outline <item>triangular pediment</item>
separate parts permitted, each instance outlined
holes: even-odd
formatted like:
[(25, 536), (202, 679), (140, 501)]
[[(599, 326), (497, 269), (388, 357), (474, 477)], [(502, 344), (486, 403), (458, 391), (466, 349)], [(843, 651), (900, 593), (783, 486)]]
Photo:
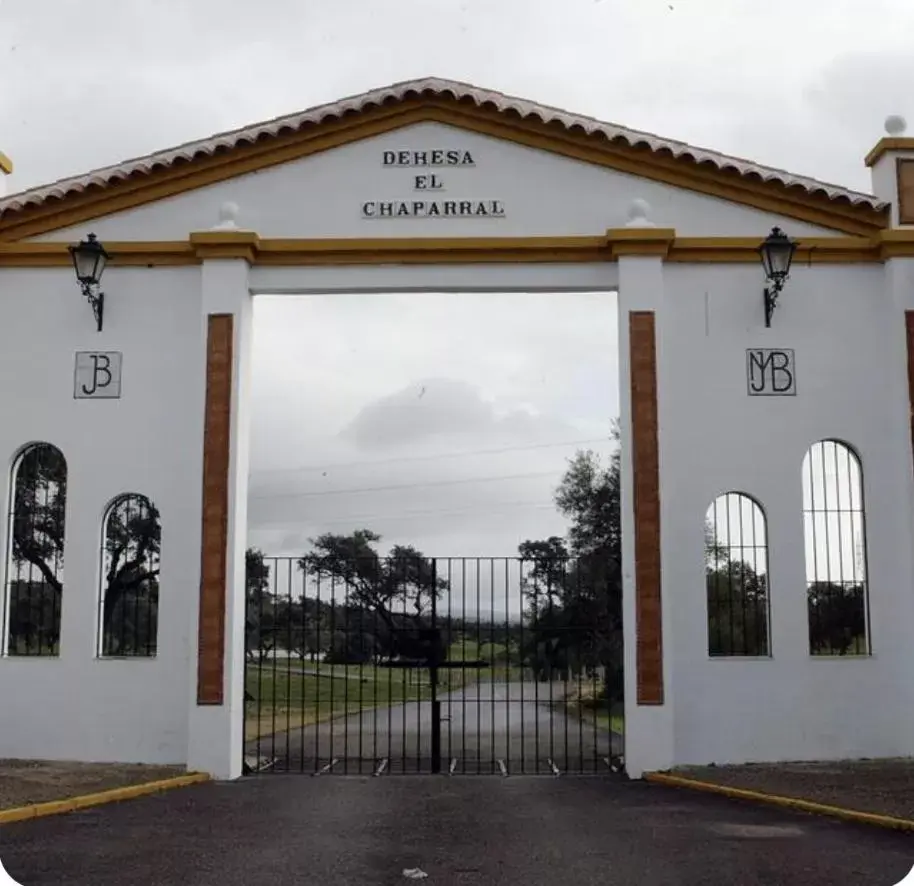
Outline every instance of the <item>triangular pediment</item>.
[[(198, 192), (216, 196), (216, 186), (359, 146), (374, 159), (348, 151), (349, 166), (362, 161), (382, 169), (384, 152), (436, 150), (435, 131), (452, 134), (437, 147), (444, 150), (468, 150), (468, 143), (504, 146), (497, 163), (490, 150), (489, 169), (510, 173), (512, 147), (525, 157), (548, 155), (557, 160), (554, 170), (540, 167), (539, 174), (566, 176), (562, 171), (590, 167), (626, 179), (646, 182), (639, 195), (650, 203), (657, 186), (756, 211), (759, 224), (772, 218), (796, 220), (811, 230), (870, 235), (887, 226), (886, 207), (873, 197), (700, 148), (453, 81), (430, 78), (396, 85), (186, 144), (0, 199), (0, 240), (45, 239), (101, 218), (118, 217), (164, 201), (177, 208), (176, 198)], [(667, 197), (661, 196), (658, 223), (680, 229), (661, 213)], [(541, 179), (527, 178), (526, 188), (536, 190), (548, 184)], [(473, 199), (499, 201), (490, 188)], [(292, 235), (282, 231), (258, 231), (267, 236)], [(348, 232), (326, 231), (325, 236), (346, 236)], [(529, 165), (515, 175), (533, 175)], [(603, 227), (620, 221), (607, 217)], [(212, 213), (203, 227), (212, 225)]]

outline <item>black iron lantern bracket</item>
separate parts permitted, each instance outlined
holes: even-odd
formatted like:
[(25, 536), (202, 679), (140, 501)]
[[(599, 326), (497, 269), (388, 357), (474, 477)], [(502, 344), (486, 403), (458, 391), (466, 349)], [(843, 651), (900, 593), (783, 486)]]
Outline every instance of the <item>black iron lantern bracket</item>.
[(765, 326), (770, 328), (772, 316), (785, 283), (789, 276), (791, 266), (798, 244), (789, 237), (778, 227), (774, 227), (763, 243), (759, 246), (758, 250), (765, 274), (766, 284), (763, 294), (764, 300)]
[(101, 333), (103, 325), (104, 303), (105, 296), (103, 291), (95, 291), (96, 287), (91, 282), (85, 281), (80, 281), (80, 285), (83, 293), (91, 306), (97, 325), (97, 331)]
[(87, 239), (76, 245), (68, 247), (81, 291), (89, 303), (96, 321), (97, 331), (102, 332), (105, 295), (100, 289), (100, 281), (109, 257), (107, 252), (94, 234), (90, 233)]
[(764, 298), (765, 326), (770, 329), (771, 323), (771, 319), (777, 304), (777, 299), (783, 289), (784, 283), (784, 279), (778, 279), (769, 282), (764, 289)]

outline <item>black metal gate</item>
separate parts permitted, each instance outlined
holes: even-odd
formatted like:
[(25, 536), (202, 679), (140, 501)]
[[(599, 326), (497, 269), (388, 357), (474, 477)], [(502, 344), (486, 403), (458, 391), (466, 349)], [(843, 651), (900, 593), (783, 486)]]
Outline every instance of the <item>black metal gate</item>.
[(613, 571), (594, 560), (531, 561), (514, 558), (409, 558), (357, 560), (344, 557), (252, 558), (249, 553), (246, 661), (245, 764), (246, 772), (297, 772), (315, 775), (425, 773), (507, 775), (609, 773), (623, 768), (622, 638), (617, 585)]

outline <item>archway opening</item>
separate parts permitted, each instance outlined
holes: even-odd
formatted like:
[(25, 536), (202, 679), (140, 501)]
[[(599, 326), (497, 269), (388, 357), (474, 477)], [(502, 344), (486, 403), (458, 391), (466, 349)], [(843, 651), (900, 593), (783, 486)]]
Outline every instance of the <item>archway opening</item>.
[(624, 730), (622, 672), (618, 334), (615, 295), (607, 292), (460, 292), (262, 296), (255, 298), (251, 480), (249, 491), (246, 750), (251, 759), (269, 761), (273, 771), (361, 773), (542, 774), (612, 771), (620, 766)]

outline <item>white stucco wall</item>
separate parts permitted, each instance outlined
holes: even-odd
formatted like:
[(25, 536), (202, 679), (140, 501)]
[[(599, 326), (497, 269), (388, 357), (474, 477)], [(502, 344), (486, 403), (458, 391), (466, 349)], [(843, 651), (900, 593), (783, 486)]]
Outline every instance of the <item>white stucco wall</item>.
[[(266, 237), (402, 237), (594, 235), (625, 224), (631, 200), (642, 197), (651, 204), (657, 224), (676, 228), (680, 236), (765, 236), (773, 225), (782, 224), (795, 236), (832, 233), (824, 229), (682, 189), (439, 124), (429, 123), (404, 128), (280, 166), (258, 172), (37, 238), (41, 240), (79, 240), (90, 228), (103, 240), (183, 240), (189, 231), (208, 229), (215, 221), (222, 203), (234, 200), (241, 208), (240, 224)], [(365, 220), (361, 216), (361, 205), (368, 200), (429, 200), (499, 200), (505, 205), (505, 218)], [(383, 151), (434, 149), (440, 147), (470, 150), (475, 167), (393, 168), (381, 166)], [(435, 172), (445, 187), (439, 192), (413, 190), (414, 175)]]
[[(763, 323), (760, 275), (754, 267), (666, 266), (659, 350), (663, 590), (674, 632), (666, 646), (672, 678), (675, 764), (897, 755), (914, 753), (914, 693), (911, 688), (910, 638), (914, 624), (910, 533), (912, 481), (902, 313), (885, 288), (885, 270), (878, 266), (795, 268), (768, 330)], [(854, 446), (862, 460), (866, 508), (872, 657), (867, 659), (812, 658), (808, 652), (801, 467), (808, 445), (824, 438), (838, 438)], [(712, 660), (708, 657), (702, 521), (714, 497), (728, 490), (754, 495), (767, 512), (771, 594), (771, 658), (766, 660)], [(797, 397), (748, 397), (744, 352), (751, 347), (795, 349)]]
[[(71, 270), (0, 270), (3, 321), (0, 325), (0, 498), (3, 502), (0, 563), (6, 566), (10, 464), (23, 443), (43, 440), (59, 446), (68, 461), (68, 478), (61, 650), (60, 658), (0, 658), (0, 757), (183, 763), (187, 757), (189, 644), (198, 598), (203, 382), (199, 268), (146, 270), (111, 268), (104, 277), (108, 301), (103, 332), (97, 333), (91, 311), (79, 292)], [(95, 657), (102, 515), (108, 501), (121, 492), (145, 493), (160, 509), (162, 524), (158, 656), (150, 660), (101, 660)], [(74, 352), (93, 349), (123, 351), (122, 399), (116, 400), (76, 400), (73, 396)]]
[[(912, 476), (902, 308), (912, 306), (912, 264), (795, 268), (769, 330), (763, 324), (760, 269), (755, 265), (667, 264), (653, 258), (623, 258), (618, 265), (304, 268), (220, 269), (207, 276), (198, 268), (108, 270), (104, 280), (108, 298), (104, 332), (99, 334), (69, 270), (0, 270), (0, 409), (0, 497), (8, 502), (9, 464), (22, 444), (43, 439), (63, 449), (69, 470), (62, 650), (60, 659), (0, 659), (0, 756), (186, 762), (220, 773), (238, 771), (240, 745), (240, 646), (230, 644), (229, 673), (235, 676), (225, 709), (195, 710), (193, 684), (199, 568), (204, 347), (203, 312), (215, 304), (244, 316), (247, 284), (256, 292), (591, 289), (619, 288), (623, 337), (631, 308), (656, 310), (658, 334), (665, 706), (635, 709), (632, 515), (624, 516), (627, 630), (628, 756), (637, 770), (675, 764), (914, 754), (914, 711), (909, 637), (914, 633)], [(355, 237), (589, 235), (624, 224), (633, 198), (647, 199), (655, 222), (684, 236), (762, 236), (776, 223), (797, 237), (825, 232), (809, 225), (435, 124), (424, 124), (52, 234), (43, 240), (77, 240), (93, 229), (103, 241), (180, 240), (213, 224), (225, 200), (241, 205), (240, 224), (266, 237)], [(873, 656), (867, 659), (811, 659), (808, 650), (800, 464), (810, 443), (833, 436), (852, 444), (862, 457), (867, 509), (868, 575)], [(767, 512), (771, 584), (771, 658), (763, 660), (709, 660), (703, 546), (704, 515), (713, 498), (728, 490), (757, 497)], [(98, 661), (95, 652), (101, 514), (109, 499), (125, 490), (147, 494), (161, 510), (163, 525), (158, 657), (152, 661)], [(440, 146), (471, 149), (476, 168), (440, 170), (446, 199), (498, 199), (506, 206), (505, 219), (366, 221), (359, 214), (364, 200), (429, 198), (412, 190), (413, 170), (381, 168), (383, 150)], [(796, 350), (798, 395), (790, 398), (748, 397), (745, 364), (747, 347), (784, 347)], [(73, 400), (73, 353), (90, 349), (123, 351), (123, 397), (116, 401)], [(233, 598), (239, 601), (244, 507), (238, 475), (232, 479)], [(623, 413), (628, 406), (628, 357), (623, 339), (619, 358)], [(235, 414), (244, 424), (244, 376), (239, 356)], [(236, 440), (232, 471), (244, 473), (245, 445)], [(6, 507), (0, 561), (6, 562)]]

